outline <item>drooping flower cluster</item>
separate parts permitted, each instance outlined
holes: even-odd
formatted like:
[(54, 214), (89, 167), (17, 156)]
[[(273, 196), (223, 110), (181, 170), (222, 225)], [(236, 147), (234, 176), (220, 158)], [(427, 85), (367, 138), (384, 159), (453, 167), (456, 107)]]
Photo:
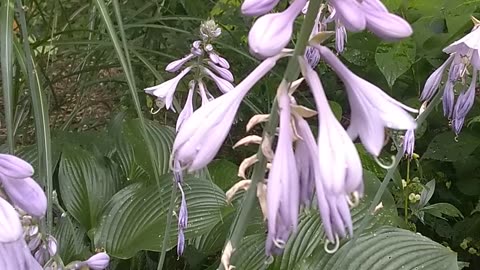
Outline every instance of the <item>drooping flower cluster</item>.
[[(62, 269), (60, 265), (53, 259), (57, 254), (57, 241), (53, 236), (40, 232), (38, 224), (45, 214), (47, 207), (47, 199), (42, 189), (32, 177), (34, 170), (30, 164), (15, 156), (6, 154), (0, 154), (0, 265), (0, 269), (36, 270), (37, 269)], [(105, 263), (95, 268), (90, 266), (90, 269), (104, 270), (108, 265), (109, 257), (105, 254), (107, 258)], [(75, 267), (73, 266), (65, 269), (80, 269), (82, 266)]]
[[(412, 35), (412, 28), (404, 19), (394, 14), (390, 13), (380, 0), (329, 0), (327, 4), (322, 4), (316, 18), (315, 26), (312, 30), (312, 36), (327, 30), (327, 24), (331, 22), (335, 23), (335, 46), (338, 53), (343, 52), (347, 38), (347, 31), (357, 32), (367, 29), (384, 40), (398, 40)], [(288, 8), (283, 12), (267, 14), (278, 4), (279, 0), (245, 0), (242, 5), (242, 14), (249, 16), (254, 16), (263, 15), (256, 20), (249, 33), (248, 39), (250, 50), (253, 54), (260, 58), (270, 57), (278, 53), (287, 46), (290, 41), (293, 30), (293, 24), (300, 12), (306, 13), (308, 9), (309, 1), (305, 0), (294, 0)], [(311, 66), (318, 61), (318, 52), (315, 52), (313, 48), (309, 47), (306, 52)]]
[[(475, 99), (475, 90), (477, 82), (478, 72), (480, 68), (480, 21), (472, 17), (474, 26), (470, 33), (446, 47), (443, 52), (450, 54), (449, 58), (436, 70), (430, 75), (426, 82), (420, 98), (423, 101), (430, 101), (437, 92), (443, 79), (444, 74), (448, 67), (448, 72), (443, 89), (443, 108), (445, 117), (452, 121), (452, 129), (458, 136), (463, 126), (465, 118), (472, 107)], [(455, 86), (463, 88), (455, 104)], [(470, 85), (466, 87), (467, 82), (470, 78)]]
[[(369, 153), (378, 158), (385, 140), (385, 128), (405, 130), (415, 130), (416, 120), (408, 113), (417, 111), (394, 100), (377, 87), (354, 74), (326, 47), (310, 42), (319, 57), (326, 62), (344, 83), (352, 112), (351, 124), (346, 131), (338, 121), (329, 106), (320, 79), (304, 57), (299, 58), (303, 76), (313, 94), (318, 112), (319, 133), (316, 140), (304, 117), (311, 116), (310, 110), (297, 106), (292, 94), (299, 85), (301, 80), (291, 84), (284, 80), (280, 85), (277, 96), (280, 121), (275, 152), (270, 149), (273, 140), (267, 137), (260, 140), (253, 138), (243, 140), (259, 143), (266, 158), (271, 161), (266, 186), (266, 196), (262, 195), (262, 185), (257, 186), (257, 194), (268, 221), (268, 232), (266, 251), (268, 255), (281, 251), (289, 236), (296, 228), (301, 207), (316, 201), (321, 215), (328, 242), (339, 244), (339, 238), (354, 234), (349, 206), (354, 205), (363, 194), (362, 167), (354, 142), (358, 137)], [(204, 168), (216, 155), (227, 135), (239, 106), (242, 100), (255, 83), (271, 70), (280, 58), (290, 54), (285, 48), (290, 41), (295, 20), (305, 6), (307, 0), (294, 0), (284, 12), (267, 14), (278, 4), (279, 0), (245, 0), (242, 6), (242, 13), (252, 16), (263, 15), (256, 20), (249, 33), (248, 40), (251, 53), (265, 60), (250, 74), (233, 89), (199, 108), (180, 126), (173, 147), (173, 162), (180, 165), (174, 170), (191, 172)], [(403, 19), (388, 12), (379, 0), (330, 0), (329, 5), (335, 9), (330, 11), (331, 19), (353, 31), (368, 29), (385, 39), (397, 39), (411, 34), (411, 28)], [(221, 261), (226, 266), (231, 254), (231, 249), (226, 249)], [(252, 158), (248, 163), (254, 163), (256, 159)]]
[(165, 69), (168, 72), (174, 73), (181, 70), (175, 77), (160, 84), (152, 87), (146, 88), (145, 92), (156, 97), (156, 103), (159, 108), (173, 109), (172, 104), (177, 87), (181, 80), (189, 73), (193, 73), (194, 78), (188, 82), (189, 89), (186, 101), (177, 121), (176, 127), (177, 131), (185, 120), (190, 117), (194, 110), (194, 92), (196, 91), (200, 96), (202, 105), (213, 99), (213, 95), (208, 90), (206, 84), (205, 79), (212, 80), (222, 93), (227, 93), (235, 87), (232, 84), (234, 80), (233, 74), (229, 70), (230, 66), (227, 60), (219, 55), (217, 51), (213, 48), (212, 42), (221, 35), (221, 30), (212, 19), (201, 24), (200, 33), (202, 40), (194, 41), (189, 54), (182, 58), (169, 63)]

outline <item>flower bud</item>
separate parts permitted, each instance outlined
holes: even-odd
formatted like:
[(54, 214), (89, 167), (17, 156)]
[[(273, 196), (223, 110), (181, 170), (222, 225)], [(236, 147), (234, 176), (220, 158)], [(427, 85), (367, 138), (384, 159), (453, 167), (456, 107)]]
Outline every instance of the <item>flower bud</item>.
[(168, 72), (175, 72), (179, 70), (185, 63), (197, 56), (197, 55), (194, 54), (192, 53), (183, 58), (173, 61), (167, 65), (168, 66), (164, 69)]
[(17, 213), (13, 207), (6, 201), (0, 197), (0, 243), (6, 243), (14, 241), (18, 239), (22, 236), (22, 227)]
[(7, 154), (0, 154), (0, 173), (7, 177), (12, 178), (24, 178), (29, 177), (33, 175), (34, 171), (33, 167), (27, 162), (15, 156)]
[(250, 16), (256, 16), (263, 15), (269, 12), (278, 4), (279, 0), (245, 0), (242, 5), (241, 7), (241, 11), (243, 15)]
[(294, 21), (306, 3), (306, 0), (295, 0), (291, 6), (290, 6), (284, 11), (280, 13), (274, 13), (265, 15), (261, 17), (255, 22), (250, 31), (248, 37), (248, 41), (250, 49), (250, 52), (260, 58), (270, 57), (278, 54), (286, 47), (290, 40), (293, 30), (293, 25)]
[(85, 262), (91, 270), (102, 270), (108, 267), (110, 258), (107, 253), (103, 252), (99, 253), (98, 253), (92, 256), (86, 261)]
[(3, 180), (3, 186), (5, 191), (15, 206), (19, 207), (27, 213), (35, 217), (44, 217), (47, 207), (47, 200), (43, 190), (36, 181), (29, 177), (22, 179), (13, 179)]

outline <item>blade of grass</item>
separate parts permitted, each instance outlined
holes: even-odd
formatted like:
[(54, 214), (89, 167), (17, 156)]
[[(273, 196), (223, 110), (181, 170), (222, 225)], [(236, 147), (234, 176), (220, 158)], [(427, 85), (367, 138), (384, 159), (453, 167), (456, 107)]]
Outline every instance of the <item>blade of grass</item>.
[(14, 154), (14, 149), (15, 147), (13, 122), (15, 102), (13, 83), (13, 57), (12, 59), (13, 36), (14, 4), (13, 0), (5, 0), (2, 4), (0, 15), (0, 20), (1, 58), (0, 57), (1, 65), (2, 81), (4, 110), (5, 112), (5, 119), (7, 131), (7, 144), (9, 153)]
[[(156, 165), (157, 164), (152, 144), (149, 137), (147, 136), (146, 127), (137, 92), (133, 73), (131, 69), (131, 65), (128, 58), (124, 55), (124, 51), (121, 44), (114, 27), (104, 0), (94, 0), (99, 10), (101, 16), (106, 26), (118, 57), (124, 70), (125, 74), (135, 107), (139, 118), (142, 131), (142, 135), (149, 150), (150, 159), (153, 165), (154, 171), (154, 176), (159, 190), (161, 190), (160, 179), (160, 174)], [(159, 262), (158, 269), (162, 269), (166, 250), (166, 242), (169, 238), (169, 230), (167, 230), (164, 235), (162, 247), (162, 254)], [(123, 38), (123, 46), (128, 54), (124, 32), (121, 17), (119, 13), (119, 9), (117, 6), (116, 10), (118, 23), (119, 25), (121, 34)], [(175, 196), (175, 192), (172, 191), (170, 203), (170, 214), (173, 209), (174, 200), (171, 199)], [(169, 215), (167, 219), (167, 228), (171, 222), (171, 215)], [(113, 1), (114, 5), (118, 6), (118, 1)], [(171, 190), (175, 190), (176, 185), (172, 183), (175, 188)]]
[(51, 147), (47, 100), (40, 86), (40, 81), (34, 63), (28, 37), (28, 30), (23, 5), (21, 0), (16, 0), (15, 4), (18, 11), (19, 17), (20, 30), (22, 35), (23, 47), (25, 57), (24, 59), (27, 72), (28, 82), (34, 112), (35, 124), (35, 130), (38, 150), (39, 174), (40, 179), (42, 180), (46, 187), (48, 205), (47, 203), (46, 227), (47, 233), (51, 233), (53, 219), (52, 212), (52, 191), (53, 187), (52, 180)]

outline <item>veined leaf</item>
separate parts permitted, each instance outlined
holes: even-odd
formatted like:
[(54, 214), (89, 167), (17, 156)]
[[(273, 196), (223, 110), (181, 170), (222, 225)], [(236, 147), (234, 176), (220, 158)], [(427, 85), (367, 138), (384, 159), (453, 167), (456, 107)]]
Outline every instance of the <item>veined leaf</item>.
[[(130, 185), (117, 193), (107, 204), (104, 209), (101, 221), (95, 235), (95, 247), (104, 248), (110, 255), (120, 258), (130, 258), (141, 250), (161, 251), (164, 235), (164, 230), (167, 219), (169, 200), (172, 189), (172, 175), (168, 174), (160, 178), (162, 189), (159, 194), (153, 183), (140, 182)], [(188, 210), (188, 226), (184, 236), (187, 240), (206, 232), (222, 219), (221, 209), (225, 206), (225, 196), (222, 190), (208, 180), (190, 177), (186, 177), (184, 187)], [(177, 226), (171, 226), (167, 243), (167, 249), (174, 247), (177, 242)], [(179, 194), (176, 199), (177, 209), (180, 202), (180, 198)]]
[(72, 216), (87, 230), (95, 227), (102, 209), (109, 199), (114, 195), (118, 188), (118, 179), (113, 179), (109, 164), (106, 161), (96, 157), (79, 147), (74, 145), (67, 145), (64, 148), (60, 162), (59, 173), (58, 175), (61, 198), (68, 213)]

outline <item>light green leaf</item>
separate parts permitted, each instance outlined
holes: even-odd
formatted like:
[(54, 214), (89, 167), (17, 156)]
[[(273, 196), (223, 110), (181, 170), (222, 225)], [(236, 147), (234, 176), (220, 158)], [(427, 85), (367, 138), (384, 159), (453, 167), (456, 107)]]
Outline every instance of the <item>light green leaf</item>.
[[(161, 251), (164, 232), (168, 209), (172, 185), (172, 175), (167, 174), (159, 179), (162, 187), (160, 193), (151, 182), (138, 182), (128, 186), (120, 191), (108, 202), (103, 211), (102, 218), (95, 234), (95, 247), (100, 248), (105, 248), (110, 255), (120, 258), (130, 258), (141, 250)], [(187, 240), (206, 232), (221, 220), (222, 216), (221, 210), (225, 207), (225, 196), (222, 190), (208, 180), (190, 177), (186, 177), (184, 187), (188, 210), (188, 226), (184, 236)], [(171, 226), (166, 248), (170, 249), (177, 244), (177, 226)], [(175, 214), (177, 211), (180, 200), (179, 194), (177, 191)]]
[(452, 162), (462, 159), (467, 156), (471, 154), (480, 144), (480, 139), (476, 136), (472, 135), (468, 133), (462, 133), (457, 137), (453, 132), (449, 131), (444, 133), (438, 134), (430, 143), (426, 151), (422, 157), (422, 159), (432, 159), (441, 161)]
[(390, 87), (392, 87), (397, 79), (404, 73), (409, 70), (412, 65), (415, 61), (416, 46), (413, 39), (406, 39), (402, 41), (397, 43), (382, 43), (377, 47), (375, 55), (375, 61), (377, 65), (387, 81)]
[(448, 203), (438, 203), (430, 205), (429, 205), (419, 210), (432, 215), (439, 218), (444, 218), (443, 215), (444, 215), (452, 217), (458, 217), (463, 218), (463, 216), (461, 212), (454, 206)]

